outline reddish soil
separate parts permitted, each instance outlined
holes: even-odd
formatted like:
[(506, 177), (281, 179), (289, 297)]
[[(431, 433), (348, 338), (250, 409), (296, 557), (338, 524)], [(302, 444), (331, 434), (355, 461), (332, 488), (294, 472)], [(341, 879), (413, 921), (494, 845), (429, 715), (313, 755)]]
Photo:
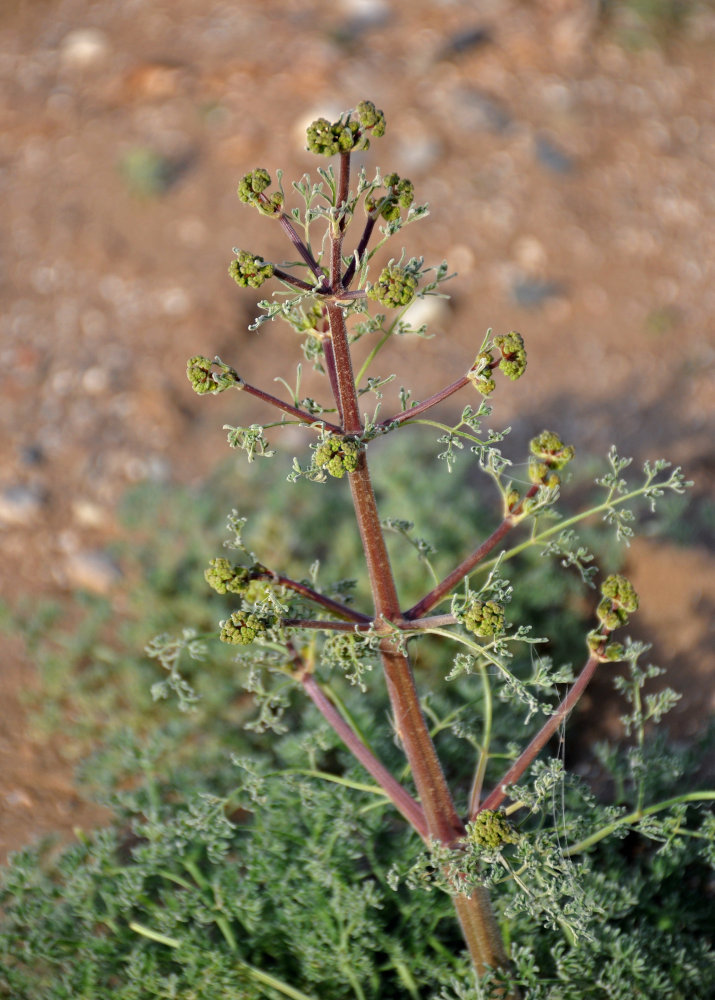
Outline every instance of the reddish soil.
[[(704, 518), (713, 481), (715, 170), (715, 14), (703, 3), (679, 31), (636, 34), (625, 13), (606, 24), (586, 0), (443, 2), (268, 0), (260, 4), (175, 0), (171, 3), (5, 0), (0, 9), (0, 360), (0, 590), (10, 605), (21, 594), (54, 593), (69, 601), (73, 584), (122, 591), (101, 553), (115, 532), (114, 507), (127, 486), (143, 478), (198, 479), (225, 455), (224, 421), (234, 400), (201, 406), (184, 377), (187, 356), (218, 353), (249, 380), (273, 390), (276, 373), (292, 382), (297, 344), (277, 325), (250, 334), (251, 298), (238, 292), (225, 273), (235, 244), (280, 261), (287, 253), (278, 231), (237, 202), (236, 179), (253, 166), (284, 166), (288, 179), (316, 166), (304, 149), (299, 126), (369, 98), (386, 111), (389, 131), (365, 159), (410, 177), (433, 213), (419, 228), (405, 230), (406, 249), (458, 269), (451, 304), (433, 311), (431, 341), (401, 342), (379, 362), (381, 374), (399, 369), (418, 399), (466, 371), (487, 328), (522, 330), (530, 355), (528, 377), (495, 398), (496, 420), (513, 424), (516, 449), (544, 426), (555, 428), (583, 454), (603, 455), (612, 441), (639, 460), (665, 454), (697, 481), (686, 524), (687, 548), (649, 538), (632, 546), (627, 563), (643, 599), (637, 627), (685, 697), (674, 718), (680, 736), (691, 735), (712, 709), (713, 525)], [(70, 768), (59, 749), (31, 739), (23, 722), (22, 691), (34, 682), (32, 666), (17, 643), (4, 643), (0, 671), (0, 852), (49, 830), (69, 832), (98, 818), (73, 787)], [(590, 698), (593, 731), (609, 731), (617, 713), (603, 714), (597, 688)]]

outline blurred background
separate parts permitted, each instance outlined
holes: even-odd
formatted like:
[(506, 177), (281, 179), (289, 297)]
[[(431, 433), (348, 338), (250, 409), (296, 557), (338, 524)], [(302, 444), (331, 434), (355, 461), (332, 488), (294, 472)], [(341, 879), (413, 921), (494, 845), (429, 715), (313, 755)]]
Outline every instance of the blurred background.
[[(686, 694), (673, 716), (675, 732), (689, 739), (712, 709), (715, 506), (713, 501), (715, 160), (715, 4), (693, 0), (481, 0), (219, 2), (215, 0), (3, 0), (0, 10), (0, 424), (0, 583), (5, 636), (0, 667), (0, 852), (16, 847), (41, 832), (92, 823), (100, 816), (79, 794), (72, 775), (73, 750), (57, 734), (77, 707), (57, 708), (53, 727), (36, 727), (31, 703), (62, 699), (64, 660), (56, 658), (50, 699), (36, 643), (60, 623), (76, 638), (87, 600), (103, 601), (105, 630), (127, 612), (135, 579), (118, 543), (132, 532), (117, 514), (129, 490), (154, 485), (161, 492), (157, 526), (174, 491), (193, 489), (227, 457), (223, 422), (250, 423), (258, 416), (249, 399), (196, 399), (184, 375), (187, 356), (218, 354), (251, 382), (275, 392), (276, 374), (293, 384), (299, 345), (286, 326), (248, 331), (259, 295), (239, 292), (226, 274), (234, 245), (279, 262), (288, 254), (279, 229), (238, 203), (235, 192), (239, 176), (256, 166), (283, 167), (288, 181), (317, 166), (304, 147), (304, 126), (319, 115), (333, 118), (366, 97), (385, 111), (389, 128), (363, 160), (410, 178), (432, 215), (403, 234), (406, 251), (457, 270), (448, 304), (435, 300), (428, 314), (433, 340), (404, 340), (380, 359), (380, 375), (398, 371), (418, 399), (465, 372), (488, 329), (522, 331), (529, 355), (527, 377), (495, 394), (495, 423), (514, 426), (507, 453), (521, 461), (527, 439), (548, 426), (574, 445), (593, 475), (612, 442), (637, 462), (665, 455), (696, 481), (689, 504), (669, 504), (665, 538), (640, 537), (627, 553), (625, 564), (643, 598), (634, 634), (655, 642), (654, 660), (671, 669), (669, 682)], [(587, 707), (600, 733), (612, 725), (591, 694)], [(85, 650), (71, 662), (87, 670)]]

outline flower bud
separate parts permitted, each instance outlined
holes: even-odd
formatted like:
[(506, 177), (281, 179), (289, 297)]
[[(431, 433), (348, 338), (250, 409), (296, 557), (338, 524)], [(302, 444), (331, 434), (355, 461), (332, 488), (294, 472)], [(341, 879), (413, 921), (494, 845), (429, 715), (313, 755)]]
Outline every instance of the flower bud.
[(467, 835), (469, 842), (479, 847), (495, 850), (506, 844), (519, 842), (519, 835), (510, 823), (503, 812), (485, 809), (478, 813), (474, 820), (467, 825)]
[(229, 274), (240, 287), (247, 287), (258, 288), (274, 274), (274, 265), (269, 262), (265, 262), (263, 257), (241, 250), (234, 250), (236, 257), (229, 265)]
[(363, 447), (360, 441), (347, 437), (332, 435), (322, 441), (315, 450), (314, 461), (318, 467), (324, 469), (332, 476), (336, 478), (342, 478), (346, 472), (354, 472), (358, 466), (359, 457)]
[(249, 645), (258, 637), (267, 631), (267, 622), (252, 614), (247, 614), (241, 611), (237, 611), (232, 613), (229, 619), (220, 623), (220, 640), (226, 643), (231, 644)]
[(493, 343), (502, 353), (502, 359), (499, 364), (500, 369), (510, 380), (516, 380), (525, 372), (527, 360), (523, 338), (519, 332), (512, 331), (508, 334), (495, 337)]
[(239, 594), (244, 593), (248, 584), (253, 577), (251, 568), (235, 566), (222, 556), (211, 560), (204, 574), (207, 583), (220, 594), (230, 593)]
[(377, 301), (384, 306), (396, 308), (408, 305), (414, 297), (417, 289), (417, 279), (413, 271), (395, 264), (389, 264), (382, 270), (376, 284), (368, 288), (367, 297)]
[(222, 362), (218, 357), (213, 361), (203, 356), (193, 356), (187, 363), (187, 376), (196, 394), (204, 394), (209, 393), (216, 394), (232, 387), (241, 388), (245, 385), (244, 381), (233, 368)]
[(503, 606), (492, 600), (485, 602), (477, 600), (468, 607), (463, 617), (463, 623), (468, 630), (481, 637), (490, 637), (502, 632), (504, 628), (504, 610)]

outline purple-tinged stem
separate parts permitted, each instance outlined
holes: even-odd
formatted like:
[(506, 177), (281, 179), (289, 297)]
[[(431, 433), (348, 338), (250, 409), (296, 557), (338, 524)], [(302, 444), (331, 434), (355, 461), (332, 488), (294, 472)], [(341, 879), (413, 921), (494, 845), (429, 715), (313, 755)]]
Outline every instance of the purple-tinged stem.
[(336, 433), (340, 433), (340, 428), (336, 425), (324, 420), (322, 417), (308, 413), (288, 403), (283, 401), (259, 388), (244, 382), (241, 386), (241, 390), (250, 394), (280, 409), (284, 412), (309, 425), (322, 425), (325, 429)]
[(422, 402), (415, 405), (409, 409), (382, 421), (376, 426), (379, 428), (386, 428), (391, 425), (404, 423), (420, 415), (461, 389), (470, 381), (467, 376), (462, 376), (454, 382)]
[[(376, 620), (366, 615), (359, 615), (353, 612), (350, 621), (336, 621), (321, 619), (293, 619), (289, 618), (281, 619), (281, 624), (286, 627), (290, 627), (332, 631), (363, 632), (372, 632), (377, 635), (384, 634), (389, 635), (394, 629), (410, 631), (426, 630), (455, 624), (456, 620), (454, 615), (448, 614), (419, 619), (412, 621), (400, 621), (396, 623), (386, 623), (382, 628)], [(328, 607), (321, 595), (305, 594), (317, 603), (322, 603)], [(344, 611), (350, 611), (345, 607)]]
[(328, 631), (355, 632), (363, 632), (370, 631), (373, 624), (371, 618), (366, 622), (335, 621), (323, 619), (312, 619), (282, 618), (280, 621), (281, 626), (289, 628), (295, 628), (310, 629)]
[(338, 415), (341, 425), (334, 433), (342, 434), (342, 426), (344, 421), (337, 377), (336, 366), (336, 362), (332, 339), (329, 333), (320, 338), (323, 349), (323, 357), (324, 365), (329, 381), (338, 412)]
[(315, 286), (279, 268), (274, 268), (273, 276), (301, 290), (309, 292), (315, 292)]
[(343, 278), (343, 286), (346, 290), (352, 281), (356, 271), (357, 263), (362, 257), (368, 245), (378, 217), (377, 215), (370, 215), (367, 219), (364, 231), (350, 263)]
[(279, 574), (274, 574), (268, 571), (266, 577), (275, 583), (302, 595), (311, 601), (323, 607), (328, 611), (343, 619), (348, 619), (343, 623), (346, 628), (351, 630), (357, 625), (365, 625), (370, 628), (372, 618), (324, 595), (305, 585)]
[[(449, 594), (460, 581), (472, 571), (519, 522), (519, 516), (524, 501), (521, 501), (501, 523), (489, 537), (468, 556), (449, 574), (417, 603), (404, 614), (405, 618), (411, 620), (420, 617), (437, 605), (445, 597)], [(538, 490), (538, 486), (534, 485), (529, 490), (523, 500), (533, 497)]]
[(580, 674), (559, 706), (513, 764), (508, 769), (497, 786), (478, 807), (469, 820), (473, 820), (478, 813), (485, 809), (493, 810), (498, 808), (507, 796), (506, 786), (514, 783), (522, 776), (577, 703), (591, 679), (600, 661), (596, 653), (591, 653)]
[(321, 689), (312, 673), (304, 671), (299, 678), (306, 692), (321, 713), (355, 757), (388, 795), (393, 804), (424, 841), (428, 840), (429, 834), (423, 810), (419, 804), (403, 787), (365, 745), (340, 714), (334, 705)]

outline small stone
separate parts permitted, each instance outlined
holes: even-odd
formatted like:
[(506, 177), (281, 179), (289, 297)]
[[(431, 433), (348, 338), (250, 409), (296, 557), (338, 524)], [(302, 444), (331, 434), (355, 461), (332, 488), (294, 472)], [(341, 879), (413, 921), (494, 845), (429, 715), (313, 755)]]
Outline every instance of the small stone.
[(574, 159), (565, 152), (547, 135), (539, 132), (535, 137), (535, 153), (537, 161), (548, 170), (561, 175), (568, 175), (574, 172), (575, 166)]
[(455, 100), (455, 109), (459, 122), (462, 126), (471, 130), (497, 133), (505, 131), (512, 123), (513, 119), (505, 105), (500, 101), (481, 90), (476, 88), (459, 90)]
[(483, 25), (477, 25), (460, 31), (451, 36), (445, 48), (443, 58), (447, 58), (453, 55), (458, 55), (482, 46), (492, 41), (492, 36), (488, 28)]
[(36, 519), (43, 505), (44, 499), (40, 491), (23, 485), (17, 484), (5, 488), (0, 494), (0, 523), (10, 526), (26, 526), (32, 524)]
[(450, 310), (446, 300), (433, 296), (415, 299), (404, 315), (404, 320), (416, 329), (425, 324), (428, 329), (428, 333), (433, 333), (438, 329), (444, 328), (449, 318)]
[(3, 797), (8, 808), (15, 808), (19, 807), (28, 809), (33, 807), (33, 801), (24, 789), (14, 789), (4, 793)]
[(96, 550), (94, 551), (79, 551), (68, 555), (65, 562), (65, 570), (67, 581), (70, 586), (103, 595), (110, 593), (123, 576), (119, 567), (108, 553)]
[(101, 527), (107, 523), (107, 515), (105, 509), (99, 505), (89, 500), (78, 499), (73, 501), (72, 506), (73, 517), (76, 523), (84, 527), (97, 528)]
[(107, 390), (109, 383), (109, 377), (108, 373), (105, 369), (98, 366), (93, 366), (85, 371), (82, 376), (81, 383), (83, 388), (88, 394), (95, 395), (99, 395)]
[(533, 308), (541, 306), (547, 299), (564, 296), (564, 289), (562, 283), (523, 276), (514, 280), (511, 287), (511, 296), (516, 305), (526, 308)]
[(60, 56), (63, 64), (67, 67), (73, 69), (82, 69), (94, 67), (102, 63), (108, 55), (110, 50), (108, 39), (102, 31), (92, 28), (85, 28), (71, 31), (63, 39), (60, 49)]

